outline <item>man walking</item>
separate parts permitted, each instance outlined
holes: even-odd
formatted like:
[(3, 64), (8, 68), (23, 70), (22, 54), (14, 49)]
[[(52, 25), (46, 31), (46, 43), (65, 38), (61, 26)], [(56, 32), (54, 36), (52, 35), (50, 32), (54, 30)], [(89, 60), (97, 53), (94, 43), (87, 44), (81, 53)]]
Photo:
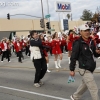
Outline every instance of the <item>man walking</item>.
[(80, 31), (81, 37), (77, 40), (74, 42), (72, 51), (71, 60), (70, 58), (71, 62), (69, 68), (70, 66), (70, 74), (71, 76), (75, 76), (75, 72), (74, 69), (75, 71), (76, 60), (78, 60), (79, 64), (79, 72), (82, 77), (82, 83), (78, 88), (76, 92), (72, 95), (71, 94), (71, 99), (74, 100), (80, 100), (81, 97), (84, 92), (85, 92), (88, 88), (92, 97), (92, 100), (99, 100), (98, 91), (98, 89), (95, 81), (93, 75), (93, 73), (96, 67), (96, 63), (93, 57), (93, 56), (98, 57), (100, 54), (100, 50), (98, 49), (97, 51), (96, 48), (94, 41), (90, 38), (90, 30), (88, 25), (86, 24), (85, 24), (80, 27)]

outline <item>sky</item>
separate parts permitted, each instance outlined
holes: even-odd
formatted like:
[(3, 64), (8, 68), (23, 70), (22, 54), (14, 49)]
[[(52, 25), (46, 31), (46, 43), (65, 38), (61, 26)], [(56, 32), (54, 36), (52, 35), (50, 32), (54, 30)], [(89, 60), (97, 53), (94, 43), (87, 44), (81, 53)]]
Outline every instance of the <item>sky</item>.
[[(86, 9), (92, 11), (94, 14), (98, 6), (99, 8), (100, 6), (100, 0), (48, 0), (49, 7), (49, 11), (50, 15), (51, 15), (50, 20), (55, 21), (59, 20), (59, 18), (58, 14), (60, 15), (60, 19), (64, 18), (68, 18), (65, 16), (69, 13), (69, 14), (72, 13), (72, 16), (73, 20), (79, 20), (81, 16), (84, 9)], [(11, 17), (11, 18), (24, 19), (33, 19), (33, 17), (22, 15), (18, 15), (14, 16), (12, 15), (19, 14), (25, 14), (35, 16), (42, 17), (41, 4), (41, 0), (0, 0), (0, 18), (7, 18), (7, 13), (10, 13)], [(57, 1), (66, 2), (70, 2), (71, 4), (71, 9), (72, 9), (70, 13), (69, 12), (61, 12), (59, 13), (55, 11), (55, 2)], [(43, 4), (44, 16), (48, 14), (47, 4), (47, 0), (42, 0)]]

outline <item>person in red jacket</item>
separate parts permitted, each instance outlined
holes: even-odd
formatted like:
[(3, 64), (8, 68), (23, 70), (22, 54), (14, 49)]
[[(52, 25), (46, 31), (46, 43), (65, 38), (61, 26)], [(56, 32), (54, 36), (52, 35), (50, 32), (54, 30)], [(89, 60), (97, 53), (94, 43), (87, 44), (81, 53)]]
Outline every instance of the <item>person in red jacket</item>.
[[(58, 37), (58, 33), (56, 31), (53, 35), (52, 46), (52, 54), (54, 54), (55, 58), (55, 67), (58, 68), (56, 69), (61, 68), (62, 54), (61, 47), (60, 49), (61, 43), (61, 41)], [(58, 55), (59, 57), (60, 55), (60, 59), (58, 60)], [(58, 61), (57, 63), (57, 59)]]
[(2, 54), (1, 43), (0, 41), (0, 56)]
[(52, 43), (51, 45), (52, 41), (52, 37), (50, 36), (47, 37), (49, 48), (50, 46), (50, 50), (49, 50), (51, 57), (52, 55)]
[(67, 44), (68, 42), (67, 47), (68, 51), (68, 55), (69, 65), (70, 63), (70, 59), (72, 51), (72, 47), (74, 40), (74, 34), (73, 30), (69, 30), (69, 32), (67, 38)]
[(18, 62), (22, 63), (22, 58), (21, 60), (22, 56), (22, 44), (18, 38), (17, 38), (15, 43), (14, 44), (15, 51), (17, 52), (18, 56)]
[(5, 57), (9, 60), (7, 61), (10, 62), (10, 54), (9, 49), (10, 51), (10, 46), (8, 42), (7, 43), (7, 39), (3, 39), (1, 45), (2, 53), (1, 62), (3, 62), (3, 60)]
[[(43, 51), (45, 55), (45, 57), (47, 64), (47, 68), (50, 68), (49, 67), (49, 61), (48, 52), (47, 54), (48, 50), (45, 48)], [(48, 46), (49, 48), (49, 43), (46, 39), (46, 42), (42, 34), (38, 37), (42, 40), (42, 45), (44, 46)], [(47, 69), (47, 72), (52, 72), (48, 69)]]
[(67, 44), (66, 39), (62, 34), (61, 43), (61, 50), (63, 54), (64, 52), (64, 48)]

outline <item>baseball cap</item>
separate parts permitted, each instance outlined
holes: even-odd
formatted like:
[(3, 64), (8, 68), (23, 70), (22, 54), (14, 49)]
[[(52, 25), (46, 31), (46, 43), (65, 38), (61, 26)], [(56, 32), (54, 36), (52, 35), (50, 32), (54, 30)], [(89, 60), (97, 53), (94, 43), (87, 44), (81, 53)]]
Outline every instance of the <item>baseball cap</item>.
[(80, 26), (80, 30), (86, 30), (90, 29), (88, 25), (89, 24), (84, 24)]

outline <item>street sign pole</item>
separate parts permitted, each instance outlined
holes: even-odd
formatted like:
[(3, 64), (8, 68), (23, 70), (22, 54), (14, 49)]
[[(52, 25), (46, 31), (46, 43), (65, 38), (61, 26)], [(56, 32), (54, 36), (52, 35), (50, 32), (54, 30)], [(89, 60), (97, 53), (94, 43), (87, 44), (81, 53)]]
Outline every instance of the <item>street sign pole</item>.
[(41, 5), (42, 11), (42, 15), (44, 27), (44, 33), (45, 31), (45, 26), (44, 17), (43, 6), (42, 0), (41, 1)]
[[(50, 15), (49, 12), (49, 5), (48, 0), (47, 1), (47, 5), (48, 11), (48, 15)], [(50, 24), (50, 16), (48, 19), (48, 20)], [(51, 27), (51, 23), (49, 28), (50, 30)]]

